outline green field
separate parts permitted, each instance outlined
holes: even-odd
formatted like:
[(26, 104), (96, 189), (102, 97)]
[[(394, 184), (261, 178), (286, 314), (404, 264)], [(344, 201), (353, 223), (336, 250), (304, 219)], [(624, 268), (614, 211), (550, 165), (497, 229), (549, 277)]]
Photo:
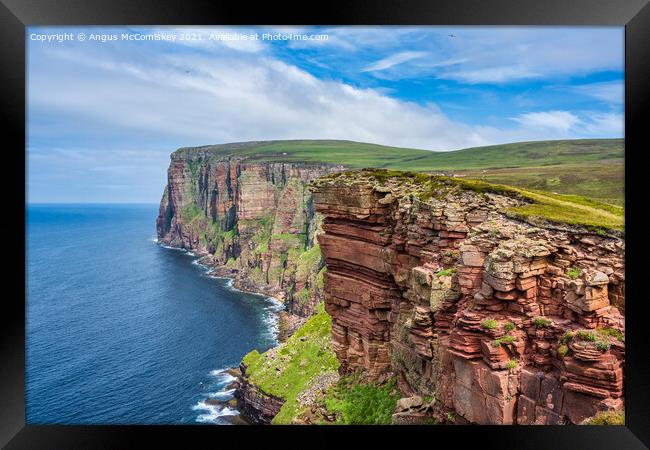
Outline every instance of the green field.
[(591, 139), (526, 142), (471, 148), (456, 151), (440, 152), (384, 146), (350, 141), (322, 140), (270, 141), (228, 144), (180, 149), (176, 153), (205, 153), (217, 157), (229, 155), (245, 155), (254, 161), (302, 162), (342, 164), (351, 168), (376, 168), (454, 174), (495, 183), (499, 183), (560, 194), (574, 194), (617, 205), (624, 205), (624, 139)]

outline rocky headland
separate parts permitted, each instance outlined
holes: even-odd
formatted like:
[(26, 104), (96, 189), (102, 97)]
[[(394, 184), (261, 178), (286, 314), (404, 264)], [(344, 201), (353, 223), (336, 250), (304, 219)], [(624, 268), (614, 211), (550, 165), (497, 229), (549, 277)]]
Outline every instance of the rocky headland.
[[(158, 241), (163, 244), (188, 250), (201, 257), (200, 263), (209, 267), (212, 275), (231, 278), (235, 287), (244, 291), (264, 294), (285, 303), (285, 310), (280, 312), (279, 339), (284, 341), (296, 331), (314, 311), (316, 305), (323, 300), (324, 263), (315, 237), (321, 231), (322, 218), (314, 211), (311, 194), (308, 189), (309, 182), (323, 175), (343, 170), (343, 166), (328, 164), (303, 164), (253, 161), (246, 157), (221, 154), (219, 146), (196, 148), (182, 148), (172, 154), (168, 174), (168, 182), (163, 194), (156, 224)], [(244, 365), (238, 383), (237, 395), (241, 411), (255, 422), (268, 423), (279, 410), (282, 400), (262, 392), (248, 381)]]
[(158, 241), (195, 252), (215, 275), (233, 278), (235, 287), (275, 297), (285, 303), (279, 346), (261, 354), (254, 350), (242, 360), (236, 394), (241, 411), (254, 423), (354, 423), (353, 410), (346, 406), (346, 391), (378, 399), (386, 410), (375, 423), (576, 424), (599, 413), (616, 413), (623, 410), (625, 276), (622, 219), (589, 201), (569, 202), (564, 198), (456, 178), (381, 170), (346, 171), (343, 165), (296, 162), (268, 161), (249, 155), (223, 154), (218, 146), (181, 149), (173, 154), (157, 221)]
[(247, 158), (219, 154), (218, 147), (183, 148), (172, 154), (168, 175), (168, 183), (164, 190), (156, 223), (158, 239), (163, 244), (189, 250), (202, 257), (200, 262), (212, 268), (213, 275), (233, 278), (234, 286), (242, 290), (265, 294), (286, 303), (288, 313), (307, 318), (322, 298), (321, 288), (323, 263), (315, 238), (320, 231), (321, 216), (315, 214), (308, 186), (310, 181), (323, 175), (343, 170), (342, 166), (323, 164), (268, 163), (251, 161)]

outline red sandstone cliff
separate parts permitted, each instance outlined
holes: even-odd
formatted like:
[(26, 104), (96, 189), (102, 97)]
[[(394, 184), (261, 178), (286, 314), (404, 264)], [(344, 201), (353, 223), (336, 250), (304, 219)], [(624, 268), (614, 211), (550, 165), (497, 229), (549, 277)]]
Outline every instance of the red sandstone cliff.
[(378, 172), (362, 171), (323, 177), (312, 184), (315, 209), (324, 216), (323, 233), (317, 237), (326, 262), (325, 287), (325, 309), (332, 317), (333, 345), (343, 371), (361, 370), (376, 380), (397, 373), (403, 395), (434, 395), (438, 402), (474, 424), (550, 424), (577, 423), (601, 410), (623, 409), (624, 329), (624, 241), (620, 238), (585, 234), (576, 229), (550, 229), (507, 218), (502, 211), (523, 201), (502, 195), (461, 189), (452, 182), (441, 182), (433, 192), (423, 196), (417, 178), (377, 176)]
[(310, 192), (306, 189), (310, 181), (325, 174), (342, 170), (342, 167), (323, 164), (277, 163), (254, 162), (244, 157), (219, 155), (208, 148), (182, 149), (172, 154), (168, 175), (168, 183), (164, 191), (156, 224), (159, 242), (193, 251), (203, 257), (201, 262), (213, 267), (215, 274), (234, 277), (236, 286), (246, 290), (265, 293), (286, 301), (290, 312), (306, 317), (312, 313), (314, 305), (322, 298), (317, 281), (322, 262), (319, 251), (311, 251), (320, 225), (320, 217), (314, 213)]

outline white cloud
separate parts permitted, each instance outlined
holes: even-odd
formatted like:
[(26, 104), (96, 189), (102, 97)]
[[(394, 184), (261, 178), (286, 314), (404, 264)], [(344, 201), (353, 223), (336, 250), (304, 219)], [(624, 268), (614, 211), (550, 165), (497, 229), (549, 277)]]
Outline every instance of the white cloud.
[[(202, 27), (191, 26), (187, 27), (164, 27), (145, 30), (149, 32), (175, 33), (185, 35), (186, 39), (176, 41), (177, 45), (206, 49), (212, 49), (223, 47), (237, 51), (251, 53), (257, 53), (263, 51), (266, 47), (264, 41), (250, 38), (257, 30), (251, 27), (228, 27), (224, 26)], [(193, 36), (201, 35), (202, 39), (193, 38)]]
[[(567, 136), (579, 130), (589, 133), (618, 129), (616, 116), (604, 115), (583, 120), (573, 112), (557, 110), (527, 113), (513, 118), (519, 127), (500, 131), (489, 127), (473, 126), (452, 120), (433, 104), (422, 105), (393, 98), (380, 89), (362, 89), (336, 81), (321, 80), (294, 66), (264, 55), (232, 55), (170, 54), (153, 58), (131, 57), (112, 58), (107, 55), (88, 52), (50, 52), (49, 56), (58, 61), (50, 71), (30, 73), (29, 105), (53, 112), (75, 116), (84, 121), (157, 139), (181, 140), (184, 145), (193, 145), (248, 140), (314, 138), (346, 139), (437, 150), (448, 150), (509, 140), (508, 134), (517, 138), (542, 135)], [(421, 57), (412, 52), (376, 66), (386, 67), (412, 57)], [(74, 133), (84, 133), (74, 121)]]
[[(386, 61), (385, 70), (398, 70), (401, 78), (418, 77), (425, 73), (444, 79), (460, 81), (466, 83), (485, 83), (498, 84), (518, 80), (543, 79), (573, 75), (583, 75), (594, 71), (613, 70), (623, 71), (624, 36), (622, 27), (404, 27), (397, 28), (386, 27), (324, 29), (331, 35), (329, 41), (299, 43), (297, 47), (319, 46), (325, 48), (348, 50), (361, 58), (365, 53), (387, 55), (377, 63)], [(398, 64), (391, 64), (391, 59), (402, 53), (404, 48), (415, 48), (430, 55), (429, 60), (436, 61), (458, 60), (452, 69), (436, 65), (427, 66), (423, 58), (406, 59)]]
[(624, 101), (624, 85), (622, 81), (613, 81), (609, 82), (602, 82), (573, 86), (572, 89), (579, 94), (595, 98), (604, 102), (616, 105), (621, 105)]
[[(442, 150), (489, 143), (467, 126), (449, 119), (434, 105), (424, 106), (394, 99), (374, 89), (361, 89), (336, 81), (323, 81), (296, 67), (268, 57), (257, 57), (253, 59), (189, 55), (170, 55), (156, 58), (157, 63), (132, 59), (118, 62), (91, 55), (58, 54), (65, 57), (65, 63), (56, 66), (61, 72), (56, 77), (42, 72), (32, 74), (29, 96), (32, 107), (78, 116), (80, 120), (102, 123), (104, 127), (137, 132), (159, 139), (165, 136), (184, 139), (185, 145), (193, 145), (245, 140), (313, 138), (348, 139), (402, 146)], [(78, 75), (90, 69), (96, 71), (93, 77)]]
[(580, 122), (580, 119), (572, 113), (567, 111), (546, 111), (544, 112), (539, 112), (525, 113), (512, 119), (516, 121), (525, 128), (543, 128), (553, 132), (558, 132), (566, 135), (573, 126)]
[(535, 129), (542, 134), (541, 139), (565, 138), (581, 136), (597, 138), (601, 137), (624, 136), (624, 118), (622, 113), (607, 113), (588, 111), (573, 112), (557, 111), (548, 111), (525, 113), (513, 118), (517, 122), (522, 130), (527, 130), (535, 135)]
[(592, 112), (586, 114), (580, 124), (580, 127), (575, 130), (582, 135), (597, 137), (624, 136), (624, 115), (619, 113), (608, 113)]
[(444, 72), (440, 74), (440, 78), (450, 78), (469, 83), (502, 83), (514, 80), (538, 77), (540, 74), (532, 72), (523, 67), (509, 66), (503, 66), (501, 67), (491, 67), (473, 70), (459, 70), (451, 72)]
[(391, 55), (376, 62), (362, 69), (363, 72), (384, 70), (417, 58), (421, 58), (428, 55), (426, 52), (416, 51), (404, 51)]
[[(386, 87), (361, 88), (335, 80), (318, 78), (295, 66), (274, 58), (263, 48), (234, 48), (217, 43), (196, 51), (185, 48), (171, 52), (142, 50), (139, 46), (59, 47), (30, 46), (28, 100), (30, 152), (29, 165), (40, 175), (30, 180), (30, 189), (47, 194), (56, 189), (66, 190), (61, 180), (74, 179), (82, 186), (133, 186), (118, 199), (113, 193), (105, 198), (130, 200), (137, 199), (157, 200), (164, 182), (169, 155), (176, 147), (251, 140), (290, 139), (342, 139), (435, 150), (447, 150), (506, 142), (573, 137), (609, 137), (622, 135), (622, 114), (564, 110), (534, 111), (514, 117), (511, 126), (503, 128), (465, 123), (451, 118), (435, 104), (424, 105), (394, 98)], [(369, 65), (378, 73), (399, 73), (411, 66), (420, 73), (433, 67), (445, 76), (474, 81), (503, 82), (516, 76), (533, 76), (524, 71), (538, 70), (534, 65), (517, 62), (518, 74), (493, 55), (477, 55), (471, 52), (455, 57), (441, 52), (396, 52)], [(612, 100), (615, 96), (613, 86), (584, 87), (586, 94)], [(373, 33), (364, 40), (354, 29), (363, 45), (381, 47), (381, 34)], [(78, 188), (80, 200), (96, 198)], [(493, 66), (475, 62), (480, 61), (495, 59)], [(418, 35), (409, 30), (409, 39)]]

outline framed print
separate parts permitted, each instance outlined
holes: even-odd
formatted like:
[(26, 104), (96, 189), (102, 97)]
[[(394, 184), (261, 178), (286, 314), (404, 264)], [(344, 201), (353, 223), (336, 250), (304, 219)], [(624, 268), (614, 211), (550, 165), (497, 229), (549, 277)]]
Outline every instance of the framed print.
[(435, 439), (437, 433), (466, 444), (512, 448), (647, 448), (648, 398), (642, 286), (642, 234), (644, 113), (647, 109), (649, 7), (644, 1), (588, 2), (478, 2), (328, 3), (315, 10), (273, 4), (256, 8), (228, 3), (3, 1), (3, 116), (13, 142), (5, 147), (7, 173), (25, 188), (7, 189), (6, 235), (25, 266), (11, 262), (6, 282), (16, 288), (3, 321), (2, 444), (10, 448), (123, 448), (172, 439), (244, 440), (252, 432), (284, 439), (284, 434), (385, 437)]

